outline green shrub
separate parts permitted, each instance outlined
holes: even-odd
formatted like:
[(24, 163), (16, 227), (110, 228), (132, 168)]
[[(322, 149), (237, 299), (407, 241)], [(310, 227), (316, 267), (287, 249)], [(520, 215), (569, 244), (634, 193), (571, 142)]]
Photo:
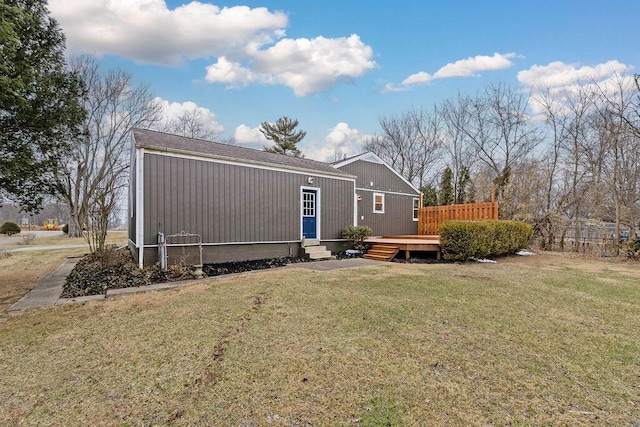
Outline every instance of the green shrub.
[(640, 257), (640, 237), (636, 237), (638, 238), (631, 239), (624, 243), (623, 245), (628, 257), (634, 259), (639, 259)]
[(471, 258), (484, 258), (488, 256), (498, 256), (513, 253), (528, 246), (532, 235), (532, 227), (524, 223), (513, 221), (447, 221), (439, 227), (440, 244), (443, 258), (449, 260), (465, 260)]
[(342, 238), (349, 240), (353, 243), (353, 247), (358, 250), (364, 250), (366, 246), (363, 241), (368, 237), (372, 235), (372, 230), (367, 226), (354, 226), (350, 225), (345, 227), (342, 232)]
[(21, 231), (20, 227), (14, 222), (8, 222), (10, 221), (3, 223), (0, 229), (0, 234), (5, 234), (9, 236), (13, 234), (19, 234)]

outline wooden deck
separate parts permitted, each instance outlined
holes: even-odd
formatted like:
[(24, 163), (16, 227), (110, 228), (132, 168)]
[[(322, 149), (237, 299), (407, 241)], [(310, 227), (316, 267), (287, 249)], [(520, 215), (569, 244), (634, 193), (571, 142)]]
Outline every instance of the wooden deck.
[(415, 251), (436, 252), (437, 260), (441, 257), (439, 235), (401, 235), (399, 236), (386, 236), (374, 238), (366, 238), (364, 242), (372, 246), (365, 255), (364, 258), (386, 261), (391, 261), (400, 250), (404, 251), (406, 260), (411, 258), (411, 251)]

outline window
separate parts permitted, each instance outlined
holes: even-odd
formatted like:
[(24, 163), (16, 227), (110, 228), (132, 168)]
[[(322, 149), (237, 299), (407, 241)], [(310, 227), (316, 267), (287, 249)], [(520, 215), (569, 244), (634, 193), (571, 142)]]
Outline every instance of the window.
[(316, 196), (315, 192), (303, 191), (303, 217), (315, 217), (315, 196)]
[(378, 193), (374, 193), (373, 196), (373, 213), (384, 213), (384, 194)]
[(417, 198), (413, 198), (413, 221), (418, 221), (419, 215), (419, 199)]

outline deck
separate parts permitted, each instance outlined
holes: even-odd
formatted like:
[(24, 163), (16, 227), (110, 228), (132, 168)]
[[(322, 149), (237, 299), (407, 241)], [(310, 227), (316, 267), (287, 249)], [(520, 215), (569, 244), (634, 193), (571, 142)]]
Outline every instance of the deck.
[(405, 259), (410, 259), (412, 251), (436, 252), (436, 256), (438, 260), (441, 258), (439, 235), (401, 235), (397, 236), (388, 236), (368, 238), (364, 242), (372, 246), (364, 257), (366, 258), (387, 261), (391, 261), (400, 250), (405, 251)]

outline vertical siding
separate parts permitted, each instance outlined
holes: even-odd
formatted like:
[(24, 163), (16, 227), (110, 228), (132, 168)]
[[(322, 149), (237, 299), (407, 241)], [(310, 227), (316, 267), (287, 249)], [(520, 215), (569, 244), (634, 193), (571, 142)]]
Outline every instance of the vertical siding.
[[(359, 160), (339, 168), (344, 172), (357, 176), (356, 187), (362, 189), (355, 192), (362, 198), (358, 203), (358, 225), (368, 225), (376, 236), (407, 234), (418, 234), (417, 222), (413, 220), (413, 199), (419, 197), (415, 190), (389, 169), (386, 165)], [(385, 193), (385, 214), (373, 213), (373, 193)]]
[[(415, 193), (415, 190), (400, 178), (385, 165), (361, 160), (359, 160), (341, 167), (339, 169), (346, 173), (357, 176), (356, 183), (356, 187), (360, 188), (364, 188), (377, 191), (387, 191), (403, 193)], [(373, 187), (371, 184), (373, 181)]]
[[(174, 234), (182, 231), (201, 234), (204, 243), (290, 241), (300, 240), (300, 186), (307, 186), (307, 177), (313, 174), (282, 172), (194, 159), (186, 159), (150, 153), (145, 153), (145, 244), (157, 244), (157, 233)], [(313, 186), (320, 188), (321, 239), (340, 239), (342, 228), (353, 222), (353, 181), (316, 177)]]
[(413, 220), (413, 201), (414, 197), (402, 195), (385, 193), (384, 214), (377, 213), (373, 213), (373, 192), (365, 191), (359, 191), (362, 200), (358, 201), (358, 225), (367, 225), (372, 229), (375, 236), (385, 236), (409, 234), (415, 235), (418, 234), (418, 222)]

